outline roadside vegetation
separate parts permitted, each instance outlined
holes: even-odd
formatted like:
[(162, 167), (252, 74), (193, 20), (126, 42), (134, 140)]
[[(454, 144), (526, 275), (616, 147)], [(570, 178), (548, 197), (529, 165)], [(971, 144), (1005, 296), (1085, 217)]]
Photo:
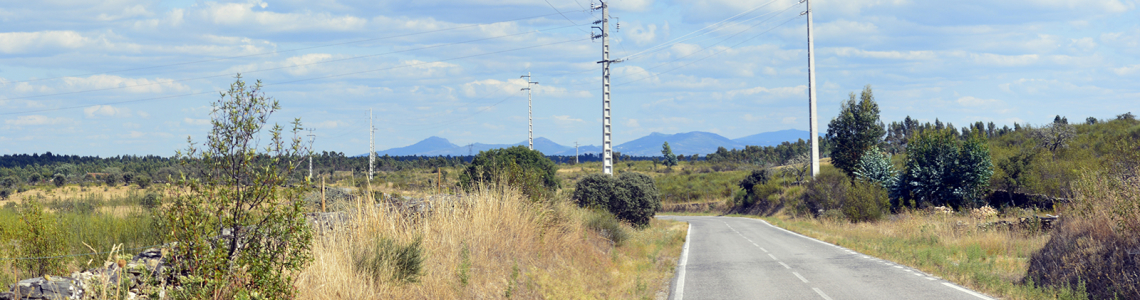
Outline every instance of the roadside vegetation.
[[(980, 122), (961, 127), (939, 121), (922, 123), (909, 117), (899, 122), (882, 123), (870, 85), (841, 104), (841, 113), (829, 123), (826, 141), (830, 159), (815, 178), (800, 179), (793, 170), (806, 169), (806, 161), (787, 160), (779, 164), (760, 164), (735, 159), (736, 169), (700, 179), (662, 171), (656, 178), (665, 195), (692, 195), (683, 199), (703, 199), (695, 204), (663, 205), (666, 211), (760, 216), (778, 225), (875, 256), (899, 262), (995, 296), (1013, 299), (1123, 299), (1140, 298), (1140, 273), (1135, 255), (1140, 252), (1140, 203), (1140, 181), (1140, 124), (1130, 112), (1104, 119), (1090, 117), (1071, 124), (1067, 117), (1057, 115), (1052, 122), (1040, 125), (1020, 124), (1002, 127)], [(732, 190), (729, 194), (709, 186)], [(717, 165), (705, 162), (703, 168)]]
[[(177, 298), (245, 299), (566, 298), (643, 299), (665, 297), (686, 231), (683, 223), (652, 218), (661, 204), (656, 184), (649, 176), (627, 169), (616, 179), (621, 189), (610, 190), (604, 206), (581, 206), (573, 197), (575, 180), (564, 184), (558, 166), (538, 152), (519, 147), (483, 152), (468, 162), (460, 158), (381, 158), (370, 181), (365, 158), (347, 158), (337, 152), (314, 155), (314, 177), (307, 176), (308, 151), (298, 137), (299, 119), (286, 129), (264, 123), (279, 107), (276, 101), (239, 79), (215, 106), (219, 113), (209, 138), (172, 158), (95, 158), (51, 155), (5, 156), (0, 169), (0, 264), (0, 286), (9, 286), (18, 280), (45, 275), (57, 277), (96, 267), (120, 265), (147, 247), (161, 247), (169, 266), (138, 292), (155, 298), (162, 282), (180, 287), (165, 294)], [(95, 286), (95, 299), (116, 299), (128, 296), (125, 287), (105, 283)], [(305, 220), (324, 216), (338, 221), (317, 227)], [(253, 137), (263, 135), (273, 137), (260, 146)]]

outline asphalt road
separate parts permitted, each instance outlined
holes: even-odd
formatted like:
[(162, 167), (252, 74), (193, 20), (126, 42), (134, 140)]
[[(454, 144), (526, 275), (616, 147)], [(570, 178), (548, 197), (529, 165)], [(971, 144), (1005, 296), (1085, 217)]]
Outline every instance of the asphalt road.
[(671, 299), (823, 299), (828, 300), (851, 299), (954, 299), (975, 300), (991, 298), (914, 269), (865, 255), (773, 226), (762, 220), (746, 218), (702, 216), (659, 216), (659, 218), (684, 221), (690, 224), (689, 232), (672, 286)]

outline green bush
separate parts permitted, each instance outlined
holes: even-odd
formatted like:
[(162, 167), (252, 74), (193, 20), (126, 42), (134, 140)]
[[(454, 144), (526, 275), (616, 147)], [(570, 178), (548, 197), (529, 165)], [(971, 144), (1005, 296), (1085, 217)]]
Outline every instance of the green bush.
[(134, 182), (135, 177), (136, 178), (135, 174), (129, 172), (127, 173), (122, 174), (122, 180), (124, 184), (128, 185)]
[(120, 179), (120, 175), (115, 173), (107, 173), (109, 174), (105, 174), (103, 180), (106, 185), (110, 187), (116, 186)]
[(827, 210), (840, 209), (846, 196), (850, 181), (848, 177), (834, 168), (827, 168), (822, 170), (813, 180), (809, 181), (804, 190), (802, 198), (803, 209), (808, 213), (815, 216), (819, 216)]
[(422, 236), (405, 245), (401, 245), (392, 239), (380, 237), (373, 240), (360, 251), (353, 254), (353, 265), (356, 272), (369, 277), (376, 282), (381, 282), (387, 279), (402, 283), (417, 282), (422, 272), (424, 256), (423, 257)]
[(519, 188), (533, 200), (550, 199), (556, 189), (560, 187), (560, 182), (556, 175), (557, 168), (554, 162), (544, 156), (541, 152), (522, 146), (515, 146), (510, 148), (482, 151), (473, 158), (471, 163), (460, 176), (460, 184), (465, 189), (470, 190), (480, 184), (497, 184), (515, 186)]
[(619, 246), (628, 238), (628, 234), (620, 224), (620, 221), (611, 213), (607, 211), (594, 209), (589, 215), (585, 225), (589, 228), (598, 232), (599, 234), (613, 242), (615, 246)]
[(7, 188), (13, 188), (17, 186), (19, 182), (19, 181), (16, 177), (12, 176), (8, 176), (3, 179), (0, 183), (0, 187)]
[(640, 173), (629, 172), (625, 172), (618, 175), (615, 193), (615, 197), (611, 199), (610, 206), (610, 210), (620, 219), (628, 221), (637, 226), (646, 226), (655, 214), (655, 212), (661, 208), (660, 195), (655, 183), (651, 177)]
[(33, 185), (37, 185), (42, 179), (41, 175), (33, 173), (28, 178), (28, 183)]
[(654, 215), (661, 207), (660, 194), (653, 179), (646, 175), (632, 172), (625, 172), (616, 177), (600, 174), (591, 174), (584, 177), (577, 183), (575, 192), (573, 196), (575, 203), (582, 207), (590, 207), (603, 209), (610, 212), (620, 219), (631, 223), (636, 226), (645, 226)]
[(842, 210), (847, 219), (853, 222), (860, 222), (875, 221), (881, 219), (884, 215), (888, 214), (890, 205), (886, 190), (879, 183), (863, 180), (859, 180), (848, 189), (845, 201)]
[(963, 206), (980, 206), (980, 195), (993, 173), (993, 167), (988, 146), (980, 134), (975, 134), (962, 141), (950, 130), (944, 130), (927, 130), (919, 133), (916, 137), (912, 138), (907, 146), (907, 159), (904, 172), (900, 179), (899, 189), (896, 193), (909, 199), (917, 200), (924, 205), (949, 205), (957, 209)]
[(766, 169), (754, 170), (747, 176), (740, 181), (738, 185), (742, 190), (734, 198), (734, 202), (738, 205), (745, 207), (752, 207), (756, 202), (766, 201), (769, 195), (780, 192), (781, 188), (778, 184), (770, 180), (770, 171)]
[(156, 193), (147, 193), (139, 202), (140, 205), (149, 210), (153, 210), (153, 209), (161, 207), (162, 203), (162, 197)]
[(146, 176), (139, 176), (134, 179), (135, 183), (140, 187), (138, 188), (144, 189), (148, 188), (150, 186), (152, 182), (150, 177)]
[[(272, 113), (281, 109), (279, 102), (262, 94), (260, 82), (250, 88), (239, 78), (213, 105), (212, 127), (204, 143), (198, 144), (191, 142), (186, 151), (178, 153), (177, 157), (192, 174), (179, 181), (178, 195), (163, 210), (163, 231), (168, 242), (174, 242), (170, 255), (180, 258), (170, 263), (172, 274), (186, 274), (178, 278), (181, 289), (174, 291), (176, 299), (190, 298), (230, 299), (254, 291), (268, 299), (289, 299), (295, 296), (294, 276), (311, 261), (312, 231), (304, 215), (304, 203), (300, 199), (306, 187), (291, 184), (290, 179), (309, 151), (301, 137), (302, 124), (298, 118), (293, 121), (288, 132), (277, 124), (267, 133), (263, 131)], [(256, 137), (271, 137), (267, 145), (261, 145)]]
[(9, 188), (0, 188), (0, 200), (6, 200), (13, 194), (13, 190)]
[(589, 174), (581, 178), (576, 184), (576, 188), (572, 197), (577, 205), (581, 207), (592, 208), (597, 208), (609, 211), (609, 204), (616, 182), (611, 176), (598, 173)]
[(15, 263), (23, 270), (30, 273), (25, 275), (39, 276), (51, 274), (61, 274), (64, 270), (64, 258), (55, 257), (66, 254), (65, 233), (60, 230), (57, 219), (52, 213), (44, 211), (37, 201), (30, 201), (21, 210), (21, 225), (17, 231), (18, 253), (20, 257), (29, 257), (38, 259), (19, 260)]
[(66, 178), (61, 174), (54, 174), (52, 180), (53, 184), (57, 187), (61, 187), (65, 185), (66, 183)]

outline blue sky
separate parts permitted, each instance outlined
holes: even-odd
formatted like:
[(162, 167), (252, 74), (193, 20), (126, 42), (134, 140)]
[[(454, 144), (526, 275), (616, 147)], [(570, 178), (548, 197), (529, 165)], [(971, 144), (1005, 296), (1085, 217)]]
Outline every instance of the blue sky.
[[(46, 152), (87, 155), (150, 154), (168, 156), (185, 147), (187, 135), (200, 141), (208, 130), (209, 106), (240, 72), (247, 81), (262, 79), (265, 92), (282, 103), (273, 121), (284, 125), (298, 116), (317, 136), (315, 149), (358, 154), (368, 151), (368, 109), (374, 109), (377, 150), (405, 146), (434, 135), (457, 143), (516, 143), (527, 138), (525, 81), (518, 77), (530, 72), (540, 84), (534, 88), (534, 134), (562, 144), (601, 144), (601, 42), (589, 40), (590, 23), (601, 15), (587, 10), (590, 0), (252, 1), (5, 1), (0, 11), (0, 153)], [(871, 83), (886, 122), (910, 116), (927, 122), (936, 118), (962, 126), (974, 121), (1043, 124), (1059, 113), (1074, 121), (1092, 116), (1103, 119), (1140, 108), (1140, 15), (1133, 0), (1026, 0), (994, 1), (814, 0), (814, 12), (820, 129), (836, 114), (849, 93)], [(629, 58), (612, 69), (614, 141), (618, 144), (655, 132), (709, 131), (733, 138), (774, 130), (808, 128), (806, 29), (803, 4), (791, 0), (611, 0), (611, 16), (621, 29), (611, 34), (611, 58)]]

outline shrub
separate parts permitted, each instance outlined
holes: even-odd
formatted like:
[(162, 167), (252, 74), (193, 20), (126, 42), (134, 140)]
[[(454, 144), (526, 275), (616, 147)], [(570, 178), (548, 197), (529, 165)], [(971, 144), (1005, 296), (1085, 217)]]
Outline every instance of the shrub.
[(0, 187), (9, 188), (11, 188), (16, 187), (19, 182), (19, 181), (16, 177), (12, 176), (9, 176), (0, 181)]
[(152, 182), (150, 177), (146, 176), (138, 176), (138, 177), (134, 179), (135, 183), (137, 184), (140, 189), (144, 189), (148, 188), (151, 184)]
[(18, 266), (25, 271), (29, 272), (34, 276), (40, 276), (50, 274), (58, 274), (64, 272), (64, 259), (57, 257), (65, 254), (66, 245), (64, 232), (59, 227), (58, 222), (54, 215), (43, 210), (39, 203), (31, 201), (21, 209), (21, 225), (16, 236), (19, 244), (19, 256), (24, 257), (34, 257), (38, 259), (17, 260)]
[(518, 187), (533, 200), (547, 199), (552, 198), (554, 191), (561, 186), (556, 174), (557, 168), (554, 162), (544, 156), (541, 152), (522, 146), (515, 146), (510, 148), (482, 151), (473, 158), (471, 163), (460, 176), (460, 183), (465, 189), (470, 190), (481, 183), (487, 183), (504, 184)]
[(149, 210), (153, 210), (153, 209), (161, 207), (162, 201), (161, 196), (155, 193), (148, 193), (140, 200), (139, 204), (145, 208)]
[(615, 246), (619, 246), (628, 238), (628, 234), (620, 224), (619, 220), (611, 213), (607, 211), (594, 209), (589, 215), (585, 225), (589, 228), (598, 232), (599, 234), (613, 242)]
[(577, 182), (573, 197), (576, 204), (581, 207), (592, 208), (597, 208), (609, 211), (609, 204), (616, 182), (611, 176), (598, 173), (593, 174), (589, 174), (583, 177)]
[[(195, 173), (178, 183), (182, 186), (171, 204), (165, 206), (163, 230), (167, 235), (165, 241), (175, 242), (170, 254), (177, 259), (170, 264), (172, 274), (186, 274), (179, 277), (180, 290), (175, 291), (174, 298), (201, 298), (230, 299), (254, 291), (268, 299), (287, 299), (295, 296), (294, 277), (311, 259), (312, 231), (304, 215), (304, 204), (300, 199), (305, 187), (290, 187), (289, 180), (309, 151), (303, 144), (300, 119), (294, 119), (288, 137), (280, 125), (273, 126), (269, 133), (262, 132), (272, 113), (280, 109), (279, 103), (260, 92), (260, 82), (248, 89), (240, 76), (213, 106), (212, 129), (201, 149), (191, 142), (186, 152), (178, 152), (177, 159)], [(270, 137), (269, 145), (259, 145), (260, 136)]]
[(13, 192), (12, 189), (8, 188), (0, 188), (0, 200), (6, 200), (11, 196)]
[(894, 188), (898, 181), (897, 172), (894, 168), (890, 155), (882, 151), (877, 147), (871, 147), (860, 159), (856, 167), (855, 175), (860, 179), (867, 180), (878, 184), (885, 189), (890, 189)]
[(104, 182), (107, 186), (111, 187), (115, 186), (119, 182), (120, 176), (119, 174), (113, 173), (109, 173), (104, 175)]
[(65, 185), (66, 183), (66, 178), (61, 174), (54, 174), (52, 180), (53, 184), (57, 187), (61, 187)]
[(875, 221), (881, 219), (884, 215), (889, 213), (890, 204), (887, 195), (887, 190), (882, 187), (879, 183), (863, 180), (858, 180), (848, 189), (843, 206), (842, 210), (847, 219), (853, 222), (860, 222)]
[(982, 189), (994, 172), (988, 147), (979, 133), (973, 134), (964, 141), (958, 139), (950, 129), (921, 131), (916, 137), (912, 138), (907, 146), (907, 155), (904, 172), (900, 179), (897, 194), (917, 200), (922, 204), (935, 206), (948, 205), (956, 209), (965, 205), (978, 206)]
[(610, 207), (610, 211), (614, 213), (616, 217), (630, 222), (636, 226), (646, 226), (653, 217), (656, 211), (661, 209), (660, 194), (653, 179), (645, 174), (630, 172), (625, 172), (618, 175), (615, 193), (615, 197), (611, 198)]
[(823, 170), (812, 180), (805, 187), (802, 198), (803, 209), (807, 209), (806, 213), (817, 216), (828, 210), (837, 209), (841, 208), (843, 201), (846, 196), (850, 181), (846, 176), (835, 169)]
[(591, 174), (584, 177), (577, 183), (575, 192), (573, 197), (576, 204), (582, 207), (591, 207), (603, 209), (610, 212), (620, 219), (627, 221), (636, 226), (646, 226), (657, 210), (661, 209), (660, 193), (653, 179), (646, 175), (632, 172), (625, 172), (616, 177), (600, 174)]
[(42, 179), (41, 175), (33, 173), (29, 176), (28, 183), (34, 185), (38, 184)]
[(361, 250), (353, 254), (353, 265), (356, 272), (369, 277), (377, 283), (387, 279), (402, 283), (417, 282), (422, 272), (424, 256), (423, 257), (422, 236), (405, 245), (401, 245), (389, 238), (379, 237), (374, 239)]
[(124, 184), (128, 185), (134, 182), (136, 176), (132, 173), (129, 172), (127, 173), (122, 174), (122, 180)]

